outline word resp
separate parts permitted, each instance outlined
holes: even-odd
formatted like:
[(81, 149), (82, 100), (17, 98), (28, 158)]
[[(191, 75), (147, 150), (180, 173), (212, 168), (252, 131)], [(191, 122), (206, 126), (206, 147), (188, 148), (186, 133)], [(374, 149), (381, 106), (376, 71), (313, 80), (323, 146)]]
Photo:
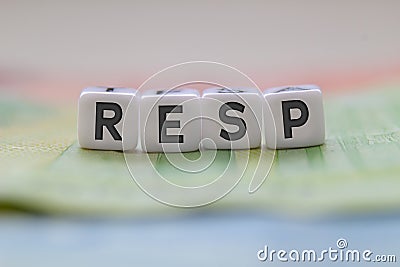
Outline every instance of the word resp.
[(300, 85), (296, 86), (285, 86), (268, 89), (261, 93), (257, 88), (210, 88), (205, 90), (200, 94), (198, 90), (187, 88), (168, 90), (148, 90), (142, 93), (130, 88), (124, 88), (90, 87), (83, 90), (79, 98), (78, 117), (78, 141), (82, 148), (106, 150), (133, 150), (138, 147), (139, 139), (141, 149), (146, 152), (184, 152), (195, 151), (202, 147), (206, 149), (248, 149), (260, 147), (264, 136), (266, 146), (270, 149), (281, 149), (314, 146), (323, 144), (325, 139), (325, 127), (322, 94), (320, 88), (315, 85)]

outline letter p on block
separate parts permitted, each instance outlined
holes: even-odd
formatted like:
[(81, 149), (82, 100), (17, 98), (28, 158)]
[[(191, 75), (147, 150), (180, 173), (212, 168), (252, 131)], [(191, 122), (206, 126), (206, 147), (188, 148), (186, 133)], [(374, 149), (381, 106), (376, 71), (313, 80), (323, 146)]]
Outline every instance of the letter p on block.
[(264, 92), (265, 99), (268, 105), (265, 109), (265, 133), (267, 146), (272, 149), (296, 148), (314, 146), (323, 144), (325, 139), (325, 127), (322, 94), (320, 88), (315, 85), (299, 85), (297, 86), (286, 86), (269, 89)]

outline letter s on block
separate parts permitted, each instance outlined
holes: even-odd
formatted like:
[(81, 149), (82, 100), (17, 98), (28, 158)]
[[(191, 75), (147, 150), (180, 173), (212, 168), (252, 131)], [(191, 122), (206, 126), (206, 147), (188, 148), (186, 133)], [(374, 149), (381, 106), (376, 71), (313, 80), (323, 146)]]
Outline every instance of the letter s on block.
[(227, 132), (225, 129), (221, 129), (220, 133), (220, 137), (224, 138), (226, 140), (231, 141), (235, 141), (241, 139), (246, 133), (247, 129), (246, 122), (241, 118), (228, 116), (226, 113), (230, 110), (234, 110), (238, 111), (242, 113), (244, 112), (245, 106), (237, 102), (227, 102), (220, 107), (219, 113), (219, 117), (222, 122), (235, 125), (239, 127), (238, 131), (231, 133)]

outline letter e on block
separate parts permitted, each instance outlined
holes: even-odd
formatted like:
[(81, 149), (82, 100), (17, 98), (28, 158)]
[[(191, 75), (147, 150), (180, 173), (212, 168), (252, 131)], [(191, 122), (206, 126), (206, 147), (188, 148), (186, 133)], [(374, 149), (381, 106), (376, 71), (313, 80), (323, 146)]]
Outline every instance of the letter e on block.
[(199, 93), (196, 89), (182, 88), (171, 90), (147, 90), (141, 95), (140, 106), (141, 142), (142, 149), (146, 152), (185, 152), (198, 150), (201, 139), (201, 106)]

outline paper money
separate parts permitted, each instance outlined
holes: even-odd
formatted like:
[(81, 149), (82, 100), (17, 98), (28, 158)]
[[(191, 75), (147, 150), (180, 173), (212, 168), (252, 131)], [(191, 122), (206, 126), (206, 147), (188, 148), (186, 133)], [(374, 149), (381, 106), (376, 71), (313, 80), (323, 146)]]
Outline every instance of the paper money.
[[(400, 129), (400, 107), (397, 102), (400, 96), (399, 85), (383, 85), (372, 90), (344, 95), (325, 97), (325, 108), (327, 136), (325, 145), (301, 149), (280, 150), (276, 152), (273, 166), (270, 174), (256, 193), (248, 194), (252, 176), (248, 170), (236, 188), (221, 200), (202, 209), (246, 211), (283, 214), (289, 216), (320, 216), (336, 214), (357, 214), (396, 211), (400, 203)], [(142, 215), (157, 216), (189, 211), (169, 207), (154, 200), (141, 190), (130, 175), (122, 152), (85, 150), (78, 147), (76, 140), (76, 106), (58, 108), (19, 101), (2, 96), (0, 110), (3, 115), (0, 120), (0, 211), (22, 210), (28, 212), (61, 215), (100, 216), (138, 216)], [(208, 173), (199, 174), (189, 181), (185, 179), (185, 174), (170, 164), (164, 153), (150, 155), (156, 170), (168, 176), (172, 182), (187, 184), (201, 183), (209, 179)], [(239, 165), (245, 156), (250, 154), (250, 166), (260, 153), (261, 149), (247, 151), (233, 151), (231, 156), (220, 150), (214, 168), (223, 168), (227, 156)], [(263, 177), (256, 177), (253, 183), (260, 183)], [(139, 163), (146, 154), (136, 155)], [(197, 157), (197, 151), (186, 156)]]

